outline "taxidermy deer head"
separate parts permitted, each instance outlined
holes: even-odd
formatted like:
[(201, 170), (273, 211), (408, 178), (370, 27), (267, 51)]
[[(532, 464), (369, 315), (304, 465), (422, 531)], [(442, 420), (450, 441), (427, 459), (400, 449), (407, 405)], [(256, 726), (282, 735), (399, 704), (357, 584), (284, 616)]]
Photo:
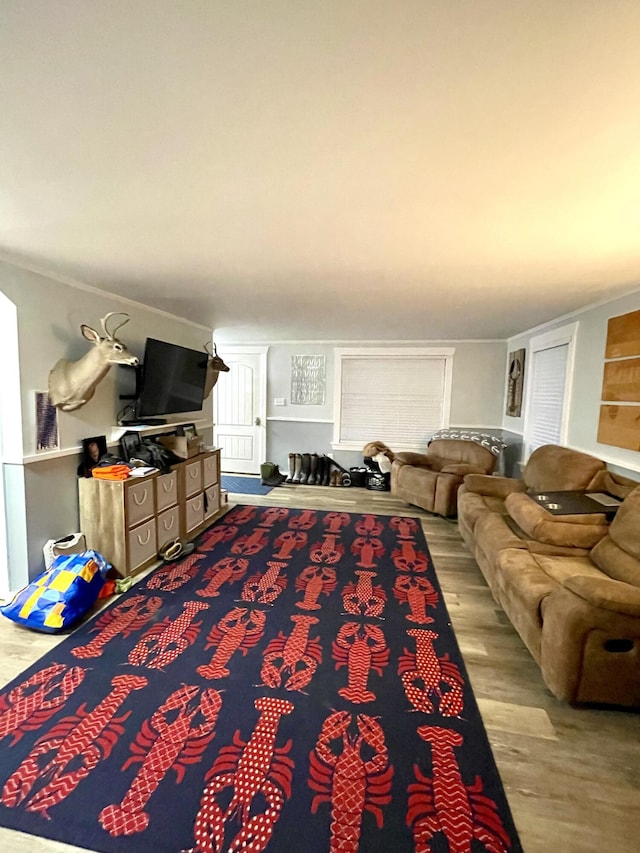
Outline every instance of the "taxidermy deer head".
[[(139, 359), (131, 354), (126, 347), (115, 335), (116, 331), (129, 321), (129, 316), (120, 312), (110, 312), (100, 320), (104, 337), (92, 328), (84, 324), (80, 327), (83, 336), (95, 345), (82, 358), (75, 362), (64, 359), (60, 359), (49, 373), (49, 394), (51, 403), (65, 411), (72, 411), (81, 407), (94, 396), (96, 386), (106, 375), (112, 364), (124, 364), (134, 366), (139, 363)], [(115, 314), (126, 318), (110, 332), (107, 327), (108, 320)]]
[(206, 373), (204, 392), (204, 399), (206, 399), (210, 394), (218, 379), (220, 372), (228, 372), (230, 369), (217, 354), (217, 350), (215, 345), (208, 342), (204, 344), (204, 348), (209, 356)]

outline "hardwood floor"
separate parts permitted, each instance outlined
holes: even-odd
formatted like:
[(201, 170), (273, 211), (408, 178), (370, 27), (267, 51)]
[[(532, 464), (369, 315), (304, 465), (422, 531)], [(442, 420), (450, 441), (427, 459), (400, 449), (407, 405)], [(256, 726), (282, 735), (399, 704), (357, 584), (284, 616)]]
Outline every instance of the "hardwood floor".
[[(555, 699), (544, 685), (536, 664), (492, 597), (479, 570), (460, 537), (455, 523), (437, 518), (382, 493), (356, 489), (292, 485), (282, 485), (264, 497), (230, 494), (229, 505), (239, 504), (286, 506), (412, 516), (421, 520), (444, 596), (516, 823), (525, 853), (634, 853), (640, 849), (640, 714), (633, 712), (569, 707)], [(0, 683), (5, 684), (57, 643), (61, 639), (19, 629), (6, 619), (0, 619)], [(13, 853), (69, 853), (80, 849), (0, 828), (0, 847)]]

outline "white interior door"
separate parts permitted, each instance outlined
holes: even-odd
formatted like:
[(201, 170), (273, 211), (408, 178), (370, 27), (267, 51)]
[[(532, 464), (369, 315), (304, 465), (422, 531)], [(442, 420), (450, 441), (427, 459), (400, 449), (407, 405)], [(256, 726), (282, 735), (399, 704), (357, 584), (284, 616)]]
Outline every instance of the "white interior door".
[(220, 374), (214, 390), (214, 441), (221, 449), (221, 467), (223, 472), (255, 474), (259, 473), (261, 463), (265, 462), (266, 440), (266, 367), (267, 347), (225, 347), (220, 346), (220, 353), (230, 372)]

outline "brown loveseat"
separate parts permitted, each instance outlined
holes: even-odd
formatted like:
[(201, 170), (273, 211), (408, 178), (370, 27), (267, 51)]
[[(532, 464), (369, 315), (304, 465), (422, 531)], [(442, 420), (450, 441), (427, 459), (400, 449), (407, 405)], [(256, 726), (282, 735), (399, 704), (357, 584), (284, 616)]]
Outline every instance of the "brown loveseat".
[(477, 442), (460, 439), (437, 439), (430, 442), (427, 453), (401, 452), (395, 455), (391, 470), (391, 493), (408, 503), (442, 516), (455, 516), (457, 509), (457, 494), (465, 475), (473, 473), (489, 475), (495, 468), (496, 456)]
[[(599, 459), (569, 449), (551, 445), (535, 450), (524, 469), (522, 481), (499, 477), (468, 476), (458, 495), (458, 521), (460, 531), (475, 557), (495, 597), (539, 665), (545, 682), (555, 696), (571, 703), (597, 702), (631, 706), (640, 705), (640, 488), (635, 481), (612, 474)], [(554, 516), (528, 496), (525, 491), (560, 491), (578, 489), (606, 491), (625, 500), (610, 526), (603, 514)]]

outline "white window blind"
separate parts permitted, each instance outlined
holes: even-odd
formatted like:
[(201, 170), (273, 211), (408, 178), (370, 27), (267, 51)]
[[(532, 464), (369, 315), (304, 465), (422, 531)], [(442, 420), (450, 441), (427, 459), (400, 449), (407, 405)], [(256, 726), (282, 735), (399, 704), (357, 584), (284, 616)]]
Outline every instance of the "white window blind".
[(432, 433), (445, 426), (449, 408), (448, 356), (371, 355), (342, 358), (340, 380), (340, 413), (338, 443), (362, 445), (372, 440), (380, 440), (392, 447), (417, 449), (425, 446)]
[(527, 447), (528, 453), (545, 444), (561, 444), (568, 354), (570, 345), (562, 344), (533, 352), (533, 364), (531, 390), (530, 415), (527, 425)]

